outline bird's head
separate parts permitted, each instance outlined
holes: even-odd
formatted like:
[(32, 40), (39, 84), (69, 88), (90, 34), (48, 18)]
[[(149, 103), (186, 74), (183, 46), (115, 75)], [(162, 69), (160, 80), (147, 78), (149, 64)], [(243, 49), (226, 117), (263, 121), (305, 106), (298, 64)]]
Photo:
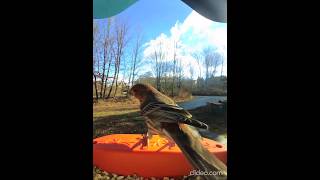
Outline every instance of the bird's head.
[(175, 102), (170, 98), (160, 92), (149, 84), (136, 84), (130, 89), (129, 94), (132, 95), (139, 100), (142, 107), (147, 104), (151, 102), (160, 102), (168, 104), (175, 105)]
[(150, 85), (142, 84), (137, 84), (135, 85), (130, 89), (129, 94), (137, 98), (140, 102), (140, 103), (144, 102), (144, 101), (146, 98), (146, 96), (149, 96), (153, 94), (152, 91), (152, 87)]

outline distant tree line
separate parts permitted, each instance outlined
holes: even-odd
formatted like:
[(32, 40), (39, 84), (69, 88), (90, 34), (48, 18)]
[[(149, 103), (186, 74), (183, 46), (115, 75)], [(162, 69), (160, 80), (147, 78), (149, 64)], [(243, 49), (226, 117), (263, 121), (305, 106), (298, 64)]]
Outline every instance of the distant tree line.
[[(200, 77), (197, 79), (193, 79), (185, 77), (182, 77), (179, 83), (174, 84), (175, 80), (173, 79), (177, 79), (177, 77), (173, 78), (172, 77), (162, 78), (160, 81), (160, 87), (161, 87), (160, 91), (170, 96), (181, 96), (181, 93), (188, 91), (190, 94), (195, 95), (212, 95), (223, 96), (227, 95), (227, 77), (225, 76), (218, 76), (216, 77), (211, 77), (206, 80), (205, 79)], [(157, 85), (157, 81), (152, 72), (147, 72), (146, 74), (140, 75), (136, 82), (137, 83), (147, 83), (153, 85), (155, 88)], [(180, 86), (177, 85), (180, 84)]]
[[(106, 99), (126, 95), (128, 95), (121, 92), (127, 92), (131, 86), (137, 83), (148, 83), (152, 85), (160, 91), (170, 96), (178, 96), (187, 91), (195, 95), (226, 95), (227, 89), (227, 77), (223, 76), (224, 56), (212, 47), (207, 47), (198, 52), (193, 52), (190, 54), (195, 59), (197, 66), (183, 64), (183, 58), (178, 51), (181, 45), (177, 40), (168, 45), (167, 42), (158, 41), (153, 47), (152, 52), (144, 58), (142, 53), (144, 49), (142, 45), (143, 37), (141, 30), (134, 30), (130, 29), (127, 23), (122, 22), (109, 18), (106, 24), (99, 25), (94, 22), (93, 29), (93, 89), (94, 98), (99, 99)], [(149, 72), (141, 74), (142, 67), (151, 67)], [(173, 53), (169, 53), (167, 47), (173, 46)], [(217, 66), (221, 66), (221, 72), (217, 71)], [(184, 73), (188, 71), (188, 76)], [(199, 77), (194, 77), (196, 73)]]

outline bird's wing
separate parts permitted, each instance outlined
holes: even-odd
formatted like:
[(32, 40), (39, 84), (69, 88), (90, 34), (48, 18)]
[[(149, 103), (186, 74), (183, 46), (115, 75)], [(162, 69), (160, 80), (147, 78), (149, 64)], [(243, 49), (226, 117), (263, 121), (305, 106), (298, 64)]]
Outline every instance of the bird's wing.
[(174, 140), (174, 141), (179, 147), (185, 156), (189, 161), (195, 169), (203, 171), (208, 173), (211, 171), (215, 171), (216, 173), (220, 172), (222, 174), (216, 174), (219, 176), (203, 176), (203, 179), (208, 180), (227, 180), (227, 169), (226, 165), (213, 154), (208, 151), (201, 143), (201, 138), (193, 131), (197, 131), (186, 124), (179, 125), (171, 123), (163, 123), (163, 130), (165, 134), (169, 137)]
[(156, 119), (161, 122), (172, 123), (181, 123), (190, 125), (196, 127), (206, 129), (208, 129), (208, 125), (204, 123), (192, 118), (192, 115), (181, 107), (177, 105), (171, 105), (163, 103), (157, 103), (150, 103), (144, 107), (141, 111), (141, 114), (145, 116), (152, 116), (151, 120), (152, 119)]

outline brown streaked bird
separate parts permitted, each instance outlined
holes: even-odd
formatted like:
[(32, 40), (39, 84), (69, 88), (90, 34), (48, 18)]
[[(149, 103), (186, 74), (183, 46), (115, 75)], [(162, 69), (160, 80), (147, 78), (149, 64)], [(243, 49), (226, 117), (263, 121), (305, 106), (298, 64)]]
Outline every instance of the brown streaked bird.
[(206, 179), (227, 179), (227, 169), (226, 165), (204, 147), (201, 142), (202, 138), (197, 128), (209, 129), (207, 125), (197, 120), (193, 119), (190, 113), (179, 106), (170, 98), (160, 92), (150, 85), (146, 84), (136, 84), (130, 89), (129, 93), (135, 97), (140, 101), (140, 108), (142, 116), (145, 118), (148, 129), (148, 133), (144, 135), (145, 145), (147, 145), (148, 140), (154, 133), (165, 137), (169, 140), (167, 141), (176, 143), (193, 167), (198, 170), (205, 172), (215, 171), (215, 172), (219, 171), (221, 174), (218, 176), (202, 176)]

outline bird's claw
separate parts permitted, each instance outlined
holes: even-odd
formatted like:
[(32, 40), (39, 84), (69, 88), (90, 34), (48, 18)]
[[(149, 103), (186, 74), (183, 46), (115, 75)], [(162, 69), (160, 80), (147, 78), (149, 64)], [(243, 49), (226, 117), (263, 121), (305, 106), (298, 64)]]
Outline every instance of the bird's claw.
[(141, 139), (142, 144), (141, 148), (146, 147), (148, 147), (149, 141), (149, 139), (147, 135), (143, 135), (142, 140)]

